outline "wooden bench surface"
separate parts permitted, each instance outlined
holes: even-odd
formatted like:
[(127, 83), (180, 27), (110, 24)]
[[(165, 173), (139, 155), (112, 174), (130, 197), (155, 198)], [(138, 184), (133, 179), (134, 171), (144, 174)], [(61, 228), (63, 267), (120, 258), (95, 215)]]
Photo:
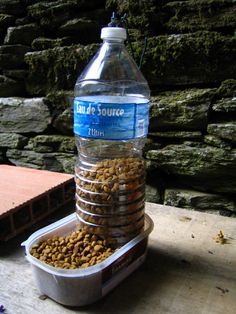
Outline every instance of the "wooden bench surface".
[[(58, 304), (48, 298), (42, 300), (36, 286), (30, 266), (24, 256), (24, 252), (20, 245), (21, 241), (25, 240), (27, 236), (15, 239), (0, 245), (0, 304), (4, 305), (7, 314), (32, 314), (36, 313), (51, 314), (74, 313), (102, 313), (169, 314), (220, 314), (224, 313), (231, 314), (236, 314), (236, 219), (160, 205), (147, 203), (146, 211), (154, 221), (154, 229), (149, 238), (149, 247), (146, 261), (139, 269), (127, 278), (107, 296), (94, 304), (81, 308), (69, 308)], [(221, 229), (224, 233), (226, 240), (225, 244), (217, 243), (215, 238)]]

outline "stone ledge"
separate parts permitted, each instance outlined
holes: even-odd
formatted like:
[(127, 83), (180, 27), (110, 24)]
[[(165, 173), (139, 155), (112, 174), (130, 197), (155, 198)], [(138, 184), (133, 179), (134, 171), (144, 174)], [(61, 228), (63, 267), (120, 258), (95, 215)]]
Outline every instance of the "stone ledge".
[(216, 194), (204, 193), (198, 191), (181, 189), (174, 188), (176, 189), (166, 189), (164, 196), (164, 205), (176, 206), (177, 207), (192, 209), (207, 212), (210, 210), (212, 212), (217, 211), (222, 212), (222, 215), (226, 211), (236, 212), (236, 198), (234, 201), (232, 198)]

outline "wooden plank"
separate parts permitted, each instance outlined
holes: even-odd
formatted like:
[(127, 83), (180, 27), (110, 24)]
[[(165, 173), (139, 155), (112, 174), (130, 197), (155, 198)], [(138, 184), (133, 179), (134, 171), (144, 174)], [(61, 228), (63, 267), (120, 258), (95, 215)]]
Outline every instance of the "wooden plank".
[[(146, 262), (151, 264), (150, 268), (154, 268), (156, 259), (156, 267), (159, 267), (166, 274), (161, 282), (161, 286), (164, 290), (164, 294), (155, 293), (161, 305), (166, 309), (166, 313), (236, 313), (236, 298), (235, 298), (236, 286), (236, 220), (220, 216), (205, 214), (198, 212), (179, 209), (165, 206), (149, 204), (148, 207), (150, 215), (154, 218), (155, 227), (153, 232), (150, 237), (150, 254), (154, 255)], [(218, 234), (219, 230), (223, 230), (228, 239), (228, 243), (223, 245), (215, 242), (214, 237)], [(157, 276), (156, 281), (161, 278)]]
[[(154, 204), (147, 203), (146, 210), (153, 220), (155, 225), (154, 229), (150, 236), (148, 256), (145, 264), (129, 277), (122, 282), (118, 287), (102, 300), (92, 305), (78, 309), (71, 309), (60, 305), (49, 299), (41, 300), (28, 263), (24, 257), (23, 250), (19, 247), (22, 237), (0, 245), (0, 303), (6, 307), (7, 314), (54, 313), (58, 314), (67, 313), (122, 313), (174, 314), (179, 313), (188, 314), (219, 314), (223, 313), (236, 314), (236, 219)], [(228, 243), (223, 245), (215, 242), (214, 237), (222, 229), (228, 239)]]

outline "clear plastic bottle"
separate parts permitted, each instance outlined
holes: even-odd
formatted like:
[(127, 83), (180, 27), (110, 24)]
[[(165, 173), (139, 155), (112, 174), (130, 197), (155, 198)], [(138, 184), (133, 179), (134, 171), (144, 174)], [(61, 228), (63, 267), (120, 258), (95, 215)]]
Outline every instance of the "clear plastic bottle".
[(142, 230), (144, 223), (145, 191), (145, 165), (142, 155), (142, 151), (147, 133), (149, 117), (148, 118), (150, 92), (147, 82), (134, 61), (128, 53), (124, 44), (126, 37), (126, 29), (119, 27), (104, 27), (101, 32), (103, 44), (78, 79), (75, 86), (74, 113), (74, 130), (78, 152), (78, 157), (75, 169), (76, 191), (76, 212), (81, 224), (89, 231), (100, 236), (116, 246), (122, 245), (130, 240)]

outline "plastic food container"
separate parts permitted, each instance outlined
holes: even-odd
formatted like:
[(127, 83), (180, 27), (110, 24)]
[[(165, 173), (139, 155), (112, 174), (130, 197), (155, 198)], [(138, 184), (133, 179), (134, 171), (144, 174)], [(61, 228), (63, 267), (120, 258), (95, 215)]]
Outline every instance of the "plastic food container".
[(147, 251), (148, 236), (153, 229), (153, 222), (149, 216), (145, 213), (145, 223), (143, 231), (137, 236), (120, 248), (108, 258), (96, 265), (85, 268), (72, 270), (68, 269), (61, 269), (48, 265), (33, 257), (30, 253), (31, 247), (40, 241), (56, 235), (63, 236), (78, 228), (78, 220), (75, 213), (41, 229), (34, 233), (21, 245), (25, 247), (26, 258), (30, 262), (37, 285), (41, 294), (46, 295), (55, 301), (64, 305), (73, 306), (83, 306), (94, 302), (103, 297), (143, 263), (145, 259)]

